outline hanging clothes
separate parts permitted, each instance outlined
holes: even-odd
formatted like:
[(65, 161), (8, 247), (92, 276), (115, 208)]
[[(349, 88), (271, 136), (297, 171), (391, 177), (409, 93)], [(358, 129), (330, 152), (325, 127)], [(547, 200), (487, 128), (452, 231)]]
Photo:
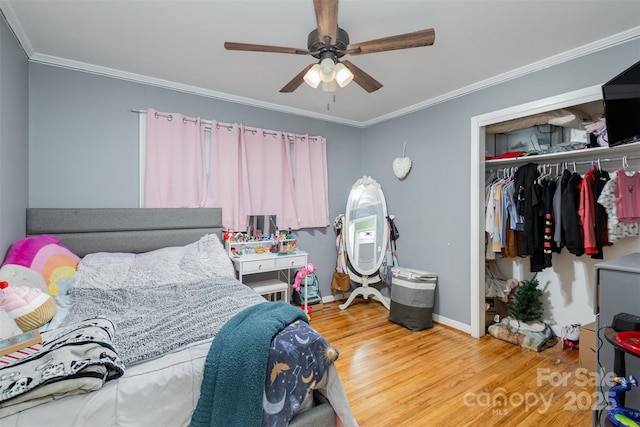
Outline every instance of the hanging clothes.
[(617, 213), (619, 221), (627, 223), (640, 220), (640, 172), (636, 171), (629, 173), (623, 169), (619, 169), (616, 173), (618, 178), (618, 183), (616, 191), (616, 203)]
[[(612, 245), (616, 239), (640, 235), (640, 172), (628, 172), (626, 166), (611, 175), (601, 168), (599, 159), (597, 165), (593, 164), (583, 177), (576, 171), (575, 162), (572, 172), (565, 167), (560, 174), (560, 164), (556, 165), (554, 174), (549, 167), (531, 163), (522, 166), (508, 176), (509, 169), (505, 169), (485, 187), (486, 230), (486, 260), (492, 260), (499, 256), (506, 258), (529, 257), (531, 272), (538, 272), (552, 266), (553, 253), (560, 253), (563, 247), (576, 256), (588, 255), (595, 259), (604, 259), (604, 247)], [(622, 208), (627, 222), (622, 221), (616, 214)], [(618, 185), (618, 176), (622, 176), (623, 186)]]
[(619, 221), (617, 216), (616, 199), (617, 175), (617, 170), (608, 182), (604, 186), (598, 199), (598, 204), (602, 206), (605, 210), (607, 215), (607, 225), (608, 239), (611, 243), (623, 238), (638, 236), (640, 228), (638, 222), (625, 223)]
[(584, 254), (584, 249), (582, 232), (578, 216), (578, 212), (580, 193), (579, 193), (582, 180), (581, 176), (576, 172), (571, 172), (565, 169), (562, 178), (562, 185), (564, 189), (562, 195), (562, 224), (565, 240), (564, 244), (569, 252), (579, 257)]
[(609, 235), (607, 225), (607, 213), (603, 206), (597, 203), (597, 201), (601, 194), (604, 187), (609, 180), (610, 182), (610, 176), (608, 172), (600, 169), (598, 169), (593, 187), (594, 198), (596, 202), (595, 207), (595, 214), (594, 221), (596, 244), (597, 253), (591, 256), (593, 259), (604, 259), (603, 247), (610, 246), (614, 244), (609, 240)]
[(578, 213), (582, 235), (584, 249), (586, 254), (591, 255), (597, 254), (595, 231), (595, 205), (593, 191), (593, 185), (595, 182), (595, 177), (597, 170), (594, 165), (585, 175), (580, 184)]
[(495, 259), (496, 255), (492, 249), (495, 230), (495, 216), (497, 207), (495, 201), (495, 187), (496, 181), (494, 181), (485, 187), (485, 232), (487, 237), (485, 240), (485, 258), (489, 260)]
[(543, 225), (544, 229), (543, 234), (543, 244), (544, 264), (545, 268), (552, 267), (552, 256), (553, 252), (559, 252), (554, 239), (554, 231), (555, 223), (553, 201), (556, 190), (556, 181), (549, 177), (541, 182), (543, 189), (543, 204), (544, 208), (543, 215)]
[(502, 245), (502, 232), (503, 228), (502, 224), (504, 220), (502, 215), (503, 211), (502, 206), (503, 187), (505, 183), (505, 180), (500, 180), (494, 184), (494, 201), (493, 199), (494, 211), (492, 241), (491, 250), (496, 253), (500, 253)]
[(557, 174), (559, 175), (555, 178), (556, 186), (553, 198), (554, 231), (553, 238), (558, 252), (559, 254), (564, 246), (564, 234), (562, 226), (562, 205), (561, 203), (563, 187), (562, 186), (562, 174)]
[(534, 202), (537, 207), (537, 203), (538, 197), (535, 193), (535, 180), (539, 177), (538, 165), (534, 163), (527, 163), (516, 171), (514, 176), (516, 196), (516, 205), (518, 213), (524, 217), (524, 224), (523, 237), (521, 249), (521, 254), (530, 256), (531, 272), (540, 272), (544, 267), (544, 259), (542, 246), (536, 247), (536, 231), (541, 229), (539, 224), (538, 211), (534, 211)]
[(524, 228), (524, 217), (518, 214), (515, 202), (515, 184), (512, 176), (510, 176), (503, 187), (502, 196), (503, 223), (502, 228), (501, 253), (504, 258), (512, 258), (521, 256), (522, 237)]

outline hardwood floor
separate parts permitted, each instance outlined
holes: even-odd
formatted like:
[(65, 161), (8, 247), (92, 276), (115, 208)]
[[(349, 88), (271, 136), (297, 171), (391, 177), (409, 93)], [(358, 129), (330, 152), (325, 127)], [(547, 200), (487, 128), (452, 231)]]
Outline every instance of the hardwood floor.
[(542, 352), (528, 351), (490, 336), (476, 339), (467, 334), (437, 323), (426, 331), (414, 332), (388, 321), (388, 311), (377, 301), (357, 299), (345, 310), (340, 310), (337, 303), (324, 304), (324, 308), (313, 312), (311, 325), (337, 348), (340, 354), (336, 364), (354, 415), (361, 427), (394, 426), (577, 426), (586, 427), (591, 425), (591, 408), (594, 403), (595, 376), (579, 368), (577, 350), (563, 349), (560, 343)]

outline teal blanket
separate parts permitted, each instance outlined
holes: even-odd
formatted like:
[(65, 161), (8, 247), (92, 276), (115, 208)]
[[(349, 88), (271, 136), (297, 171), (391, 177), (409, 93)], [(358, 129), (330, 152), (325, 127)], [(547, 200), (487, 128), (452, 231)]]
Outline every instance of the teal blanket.
[(205, 362), (200, 398), (191, 419), (191, 427), (232, 426), (244, 427), (261, 426), (263, 397), (270, 344), (274, 336), (291, 323), (297, 320), (308, 322), (306, 315), (300, 308), (294, 307), (284, 302), (265, 302), (247, 308), (237, 314), (222, 327), (213, 340)]

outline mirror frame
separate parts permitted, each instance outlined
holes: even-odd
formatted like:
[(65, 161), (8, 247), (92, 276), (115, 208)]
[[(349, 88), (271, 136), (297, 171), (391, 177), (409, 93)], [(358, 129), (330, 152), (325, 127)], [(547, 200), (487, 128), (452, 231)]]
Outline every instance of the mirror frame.
[[(378, 274), (381, 265), (386, 255), (386, 250), (388, 243), (389, 233), (385, 231), (387, 228), (387, 210), (386, 199), (379, 183), (369, 176), (365, 176), (355, 182), (351, 190), (347, 201), (345, 213), (345, 219), (343, 229), (343, 236), (345, 248), (351, 265), (356, 272), (364, 276), (373, 276)], [(356, 201), (356, 197), (360, 197), (360, 193), (364, 190), (368, 190), (370, 187), (374, 190), (381, 205), (381, 209), (382, 221), (376, 223), (376, 236), (380, 234), (380, 227), (382, 227), (382, 238), (380, 242), (376, 237), (376, 252), (374, 264), (372, 268), (365, 270), (357, 264), (351, 245), (352, 236), (350, 236), (350, 227), (352, 223), (356, 218), (352, 218), (351, 207)], [(376, 219), (379, 214), (376, 213)]]
[(253, 237), (257, 238), (257, 231), (261, 231), (261, 235), (265, 233), (269, 235), (276, 233), (277, 229), (277, 219), (276, 215), (247, 215), (247, 228), (246, 232), (248, 237)]

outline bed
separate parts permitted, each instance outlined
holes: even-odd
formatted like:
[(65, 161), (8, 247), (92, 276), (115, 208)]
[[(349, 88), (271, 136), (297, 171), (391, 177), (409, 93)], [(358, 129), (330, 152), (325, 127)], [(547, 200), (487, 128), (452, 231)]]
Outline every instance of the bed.
[[(217, 209), (121, 209), (111, 208), (81, 209), (40, 209), (27, 209), (27, 237), (55, 236), (61, 245), (80, 258), (76, 272), (57, 281), (65, 285), (55, 300), (60, 301), (54, 318), (41, 329), (45, 349), (37, 360), (25, 359), (17, 366), (42, 372), (46, 353), (48, 366), (53, 366), (61, 349), (83, 349), (83, 359), (69, 362), (85, 369), (54, 383), (42, 381), (42, 391), (27, 399), (6, 409), (0, 406), (2, 427), (42, 425), (71, 426), (149, 426), (224, 425), (357, 426), (333, 362), (338, 356), (338, 351), (308, 325), (301, 310), (283, 302), (269, 302), (235, 279), (233, 267), (221, 243), (221, 211)], [(16, 373), (16, 365), (0, 368), (0, 394), (7, 402), (8, 382)], [(60, 390), (67, 378), (87, 377), (85, 382)], [(58, 344), (69, 337), (80, 342)], [(89, 361), (93, 351), (98, 361)], [(93, 346), (85, 351), (83, 345)]]

